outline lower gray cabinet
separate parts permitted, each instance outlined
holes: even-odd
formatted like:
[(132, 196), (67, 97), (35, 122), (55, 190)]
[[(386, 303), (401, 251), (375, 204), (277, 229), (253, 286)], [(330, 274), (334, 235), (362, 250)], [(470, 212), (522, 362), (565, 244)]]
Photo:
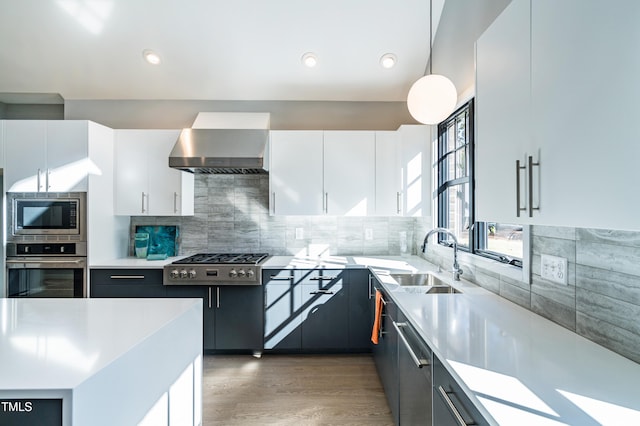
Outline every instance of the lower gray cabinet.
[(215, 287), (215, 350), (246, 350), (263, 351), (263, 291), (261, 286), (220, 286), (210, 287), (213, 293)]
[(262, 286), (167, 286), (167, 297), (199, 297), (203, 299), (203, 350), (227, 350), (232, 351), (241, 350), (262, 351), (263, 347), (262, 331), (263, 327), (262, 302)]
[(437, 357), (433, 356), (433, 419), (434, 425), (441, 426), (447, 426), (474, 425), (483, 426), (488, 424), (484, 418), (471, 402)]
[(369, 277), (368, 270), (322, 269), (298, 269), (268, 270), (263, 271), (264, 303), (264, 342), (266, 350), (322, 352), (369, 352), (370, 348), (371, 325)]
[[(373, 288), (381, 293), (383, 302), (383, 306), (381, 320), (381, 324), (378, 336), (378, 344), (373, 346), (373, 354), (374, 360), (395, 424), (399, 425), (399, 391), (398, 368), (398, 334), (393, 324), (397, 318), (398, 310), (396, 305), (387, 295), (378, 281), (373, 279)], [(372, 306), (375, 311), (375, 297)]]
[(203, 299), (203, 350), (210, 350), (215, 349), (215, 336), (214, 332), (215, 316), (215, 311), (211, 309), (212, 302), (211, 295), (211, 287), (205, 286), (166, 286), (167, 297), (184, 298), (199, 298)]
[(349, 348), (354, 351), (361, 352), (371, 352), (371, 334), (373, 322), (372, 303), (373, 294), (372, 283), (372, 276), (368, 269), (348, 271), (349, 277), (348, 281), (349, 313), (348, 331), (349, 337)]
[(166, 291), (163, 285), (162, 269), (91, 269), (89, 273), (90, 277), (90, 297), (101, 298), (156, 297), (165, 297)]
[(432, 352), (407, 321), (402, 312), (398, 312), (398, 320), (394, 328), (398, 334), (398, 397), (399, 425), (432, 425)]
[(345, 350), (348, 346), (348, 302), (346, 273), (342, 270), (324, 270), (317, 270), (303, 271), (298, 281), (302, 288), (302, 309), (301, 313), (302, 325), (302, 348), (308, 350)]

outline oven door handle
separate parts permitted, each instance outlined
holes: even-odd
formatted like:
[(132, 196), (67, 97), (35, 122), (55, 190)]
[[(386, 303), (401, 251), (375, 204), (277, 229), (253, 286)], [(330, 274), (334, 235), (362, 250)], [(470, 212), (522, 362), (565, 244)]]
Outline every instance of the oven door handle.
[(83, 267), (86, 263), (86, 259), (64, 260), (36, 260), (32, 259), (26, 260), (15, 260), (7, 259), (6, 262), (8, 268), (39, 268), (39, 265), (55, 265), (59, 266), (66, 265)]

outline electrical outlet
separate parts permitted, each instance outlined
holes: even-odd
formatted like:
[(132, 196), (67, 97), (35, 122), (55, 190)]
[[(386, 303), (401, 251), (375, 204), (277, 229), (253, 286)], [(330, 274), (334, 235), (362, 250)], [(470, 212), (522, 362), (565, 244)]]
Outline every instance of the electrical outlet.
[(568, 273), (567, 268), (567, 259), (565, 258), (542, 254), (541, 257), (541, 274), (542, 278), (561, 284), (567, 285), (568, 283), (567, 277)]
[(304, 229), (300, 227), (296, 228), (295, 229), (295, 239), (298, 240), (303, 240), (304, 238)]
[(373, 232), (372, 228), (365, 228), (365, 240), (373, 240)]

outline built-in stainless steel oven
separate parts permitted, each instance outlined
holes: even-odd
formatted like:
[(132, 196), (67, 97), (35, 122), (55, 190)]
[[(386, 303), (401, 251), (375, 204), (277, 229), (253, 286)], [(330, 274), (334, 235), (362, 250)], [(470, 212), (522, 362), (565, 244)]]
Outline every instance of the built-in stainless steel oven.
[(63, 193), (29, 194), (8, 193), (7, 207), (6, 286), (5, 293), (7, 297), (86, 297), (87, 269), (86, 217), (85, 209), (86, 193)]
[[(7, 271), (7, 297), (48, 297), (59, 298), (86, 297), (87, 267), (85, 250), (85, 256), (61, 255), (40, 255), (8, 256), (6, 261)], [(74, 243), (68, 244), (35, 244), (16, 244), (19, 248), (28, 252), (46, 251), (43, 246), (47, 246), (51, 251), (51, 246), (74, 245)], [(69, 252), (74, 250), (67, 248)]]

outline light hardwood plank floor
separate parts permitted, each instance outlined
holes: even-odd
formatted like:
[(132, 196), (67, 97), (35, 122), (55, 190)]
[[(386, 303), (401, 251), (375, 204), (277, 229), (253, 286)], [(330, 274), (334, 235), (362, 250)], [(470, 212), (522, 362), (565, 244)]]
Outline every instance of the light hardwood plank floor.
[(259, 359), (246, 355), (208, 355), (204, 357), (203, 380), (203, 425), (393, 425), (390, 411), (371, 355), (285, 355), (267, 354)]

